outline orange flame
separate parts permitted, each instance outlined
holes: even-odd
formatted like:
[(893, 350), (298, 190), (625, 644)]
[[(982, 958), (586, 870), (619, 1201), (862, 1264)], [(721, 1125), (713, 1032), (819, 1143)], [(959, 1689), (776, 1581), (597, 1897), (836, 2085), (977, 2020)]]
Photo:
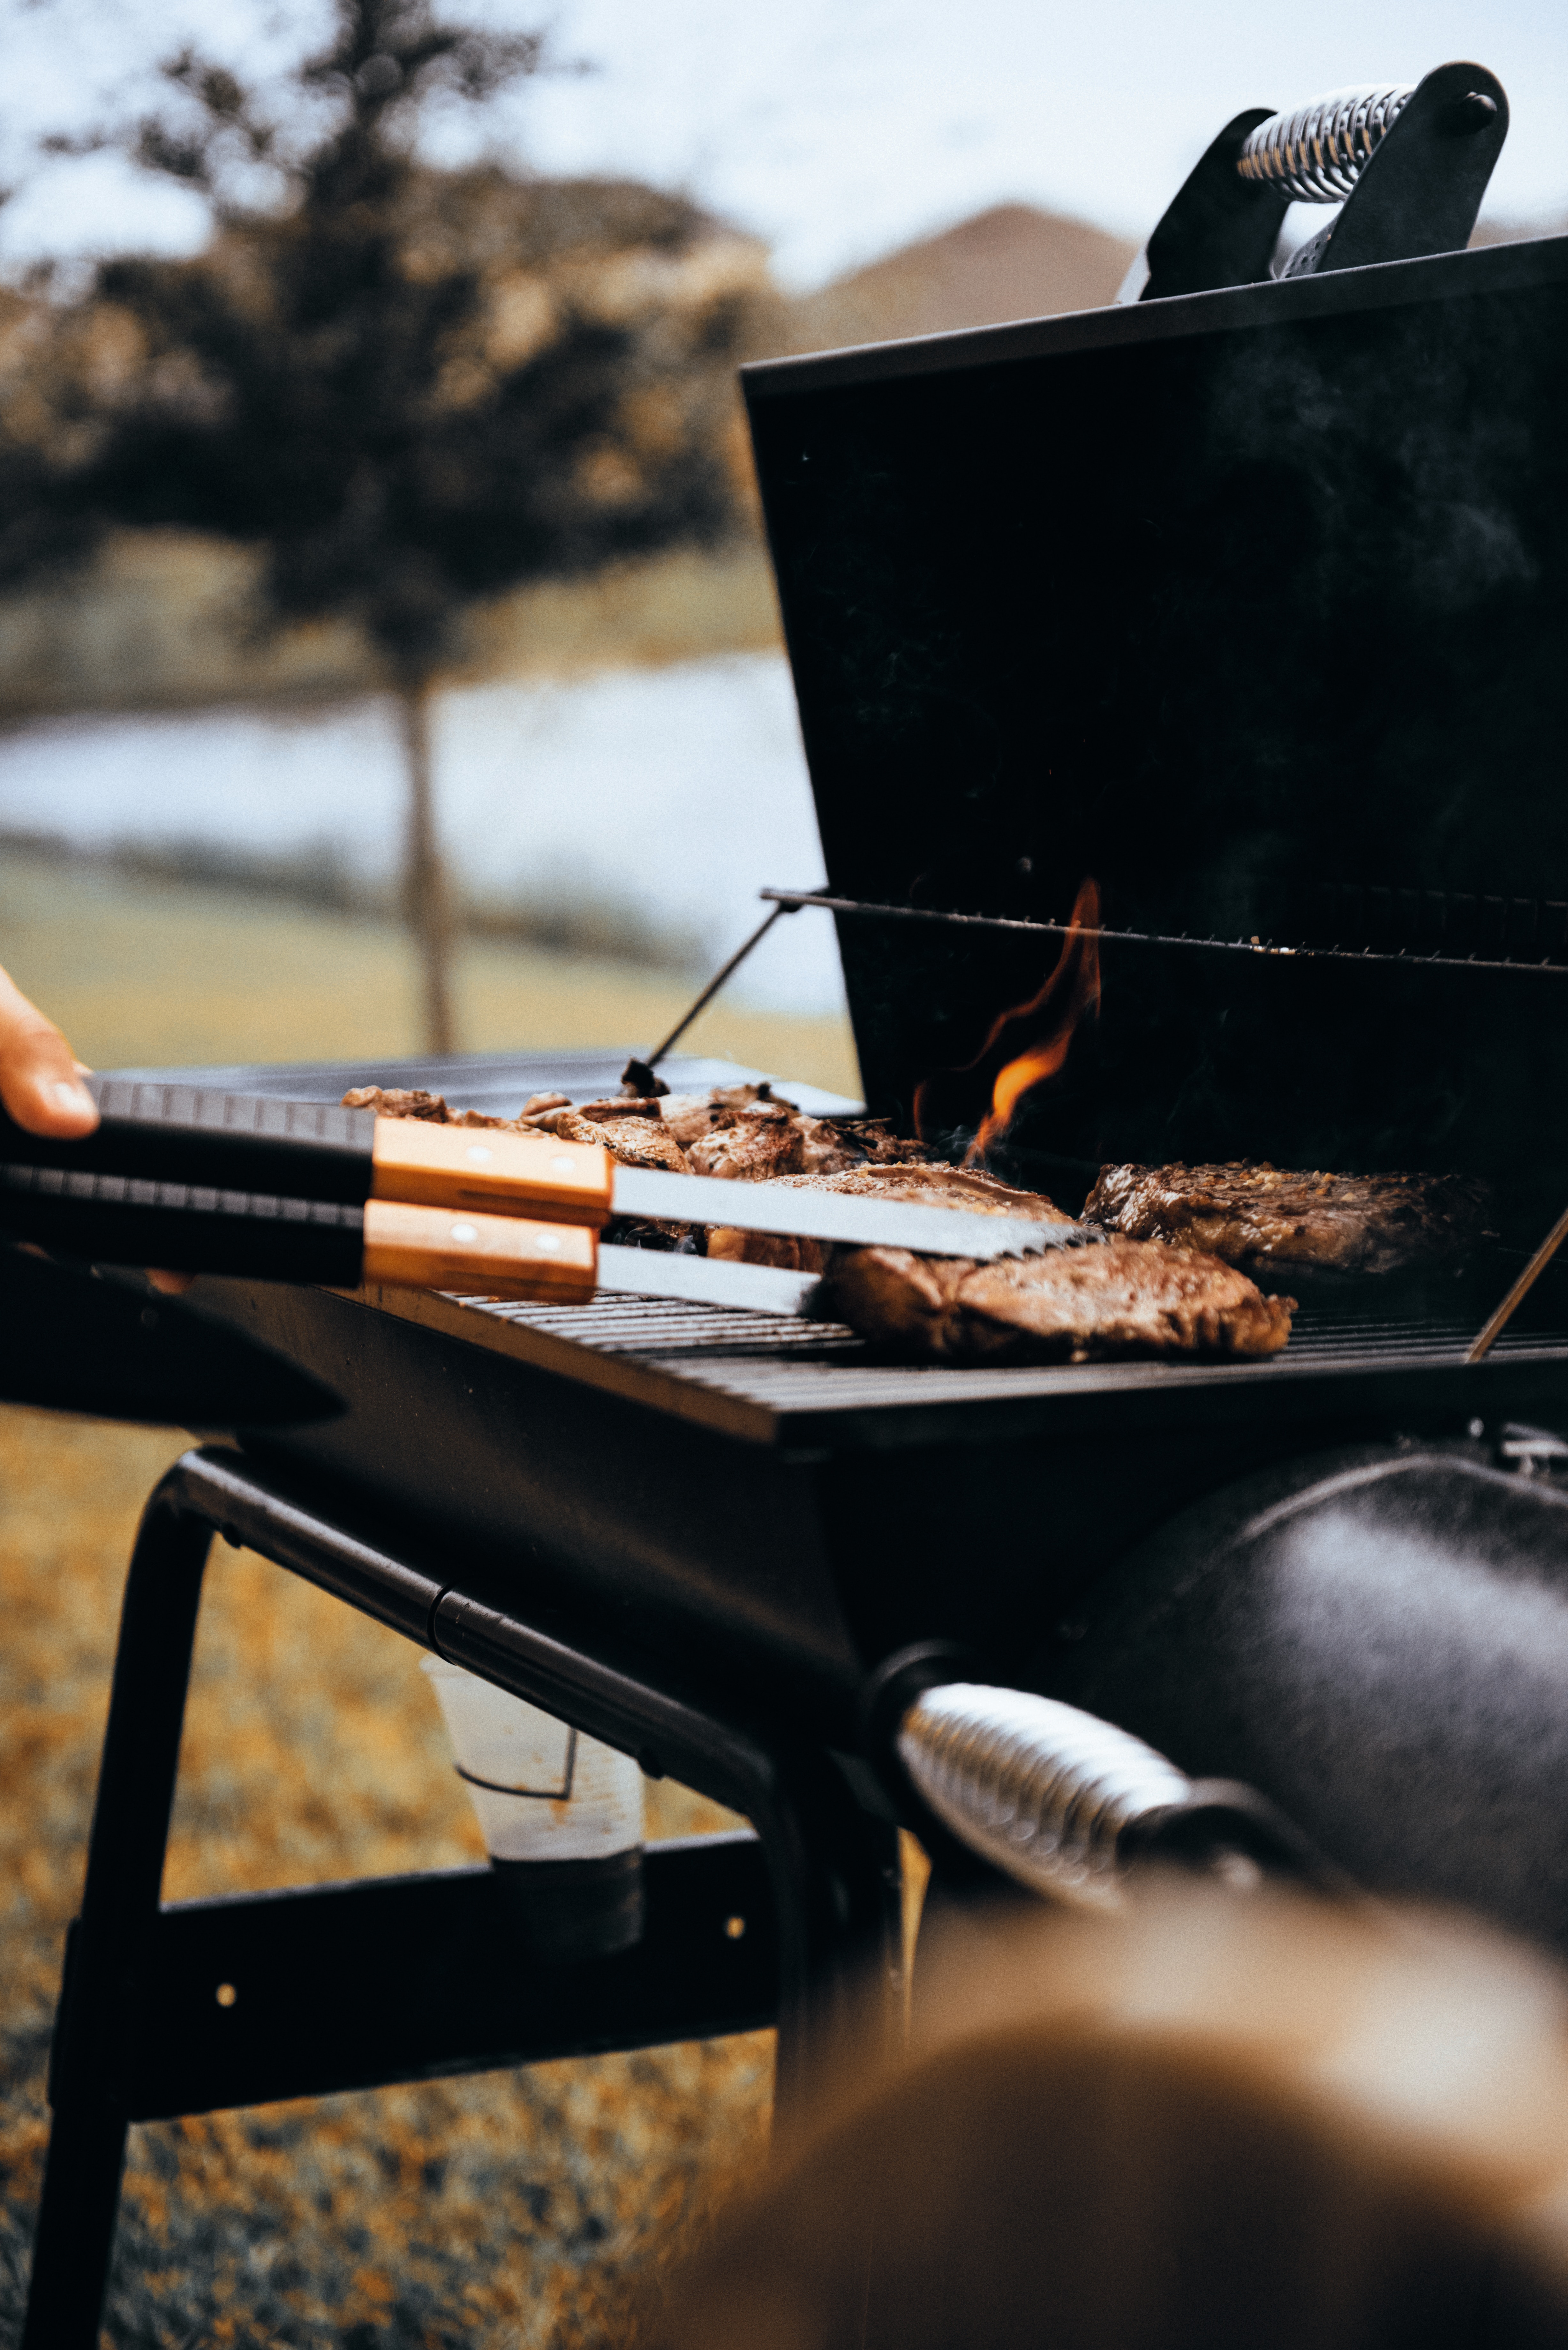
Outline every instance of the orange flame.
[[(1062, 952), (1037, 993), (1027, 1002), (1005, 1010), (994, 1019), (977, 1054), (954, 1075), (981, 1066), (1013, 1023), (1036, 1018), (1061, 998), (1055, 1016), (1044, 1036), (1004, 1065), (992, 1084), (992, 1107), (964, 1157), (966, 1167), (983, 1159), (989, 1149), (1006, 1133), (1023, 1097), (1042, 1082), (1057, 1073), (1065, 1062), (1073, 1037), (1085, 1016), (1097, 1011), (1100, 996), (1098, 951), (1099, 897), (1096, 880), (1085, 878), (1077, 892)], [(926, 1087), (924, 1083), (916, 1091), (914, 1107), (919, 1133)]]

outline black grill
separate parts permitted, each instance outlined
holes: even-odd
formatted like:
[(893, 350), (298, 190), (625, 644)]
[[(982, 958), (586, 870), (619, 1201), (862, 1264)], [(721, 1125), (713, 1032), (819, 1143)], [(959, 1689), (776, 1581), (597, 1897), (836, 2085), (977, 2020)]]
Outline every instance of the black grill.
[[(1012, 1678), (1097, 1574), (1204, 1494), (1337, 1445), (1470, 1442), (1469, 1430), (1568, 1419), (1568, 1274), (1547, 1273), (1484, 1362), (1467, 1347), (1568, 1201), (1567, 805), (1568, 445), (1559, 427), (1568, 328), (1568, 239), (1313, 276), (748, 370), (746, 394), (825, 854), (826, 878), (790, 920), (836, 923), (868, 1108), (909, 1133), (924, 1081), (955, 1136), (975, 1131), (995, 1072), (971, 1062), (998, 1011), (1037, 995), (1085, 878), (1100, 888), (1101, 1013), (1008, 1139), (1007, 1172), (1076, 1209), (1102, 1162), (1265, 1159), (1282, 1168), (1456, 1171), (1493, 1186), (1497, 1244), (1464, 1280), (1307, 1286), (1291, 1345), (1277, 1358), (954, 1368), (891, 1362), (844, 1330), (620, 1296), (578, 1310), (209, 1284), (208, 1304), (270, 1338), (348, 1398), (344, 1419), (253, 1444), (356, 1493), (367, 1512), (567, 1611), (602, 1607), (673, 1668), (709, 1662), (851, 1744), (865, 1676), (903, 1641), (961, 1639)], [(428, 1084), (462, 1106), (513, 1111), (529, 1091), (614, 1092), (621, 1051), (400, 1066), (200, 1072), (202, 1082), (332, 1101), (351, 1083)], [(661, 1073), (680, 1089), (742, 1074), (673, 1059)]]

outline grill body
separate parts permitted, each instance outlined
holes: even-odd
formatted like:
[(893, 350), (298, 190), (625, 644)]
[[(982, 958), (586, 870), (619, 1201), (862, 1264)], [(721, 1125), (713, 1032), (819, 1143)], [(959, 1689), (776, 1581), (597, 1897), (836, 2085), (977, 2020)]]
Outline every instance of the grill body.
[(1474, 1444), (1355, 1446), (1241, 1481), (1162, 1530), (1101, 1581), (1045, 1670), (1057, 1693), (1106, 1711), (1199, 1774), (1234, 1773), (1263, 1789), (1363, 1887), (1480, 1906), (1514, 1928), (1568, 1950), (1568, 1835), (1560, 1797), (1568, 1766), (1568, 1492), (1500, 1464), (1495, 1451)]

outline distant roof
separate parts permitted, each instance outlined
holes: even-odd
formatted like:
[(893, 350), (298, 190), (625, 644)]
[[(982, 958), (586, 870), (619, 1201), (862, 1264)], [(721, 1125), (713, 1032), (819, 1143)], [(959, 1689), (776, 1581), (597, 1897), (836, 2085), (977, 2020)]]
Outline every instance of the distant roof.
[(897, 338), (1102, 306), (1112, 301), (1134, 255), (1134, 245), (1089, 224), (1020, 203), (993, 207), (939, 234), (910, 244), (790, 305), (791, 348), (807, 350)]

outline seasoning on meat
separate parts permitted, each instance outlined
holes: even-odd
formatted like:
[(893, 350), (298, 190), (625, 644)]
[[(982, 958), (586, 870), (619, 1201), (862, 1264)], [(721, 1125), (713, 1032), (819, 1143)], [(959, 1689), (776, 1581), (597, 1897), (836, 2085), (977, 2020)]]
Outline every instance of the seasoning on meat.
[(1251, 1270), (1373, 1274), (1424, 1267), (1459, 1268), (1470, 1248), (1486, 1237), (1489, 1187), (1473, 1178), (1404, 1172), (1361, 1176), (1281, 1170), (1265, 1160), (1218, 1164), (1104, 1167), (1084, 1207), (1085, 1218), (1120, 1233), (1206, 1253)]
[[(1045, 1195), (1015, 1190), (980, 1171), (955, 1169), (944, 1162), (864, 1165), (832, 1173), (782, 1178), (789, 1187), (876, 1197), (904, 1202), (966, 1210), (972, 1212), (1028, 1218), (1045, 1222), (1072, 1222)], [(833, 1244), (798, 1237), (746, 1232), (731, 1228), (714, 1228), (708, 1235), (708, 1255), (805, 1272), (821, 1272), (833, 1257)]]
[(1294, 1299), (1264, 1295), (1245, 1274), (1209, 1255), (1153, 1242), (1120, 1240), (986, 1263), (921, 1257), (902, 1250), (877, 1248), (840, 1252), (816, 1293), (818, 1312), (902, 1353), (955, 1364), (1085, 1360), (1127, 1355), (1248, 1357), (1273, 1355), (1289, 1341)]

